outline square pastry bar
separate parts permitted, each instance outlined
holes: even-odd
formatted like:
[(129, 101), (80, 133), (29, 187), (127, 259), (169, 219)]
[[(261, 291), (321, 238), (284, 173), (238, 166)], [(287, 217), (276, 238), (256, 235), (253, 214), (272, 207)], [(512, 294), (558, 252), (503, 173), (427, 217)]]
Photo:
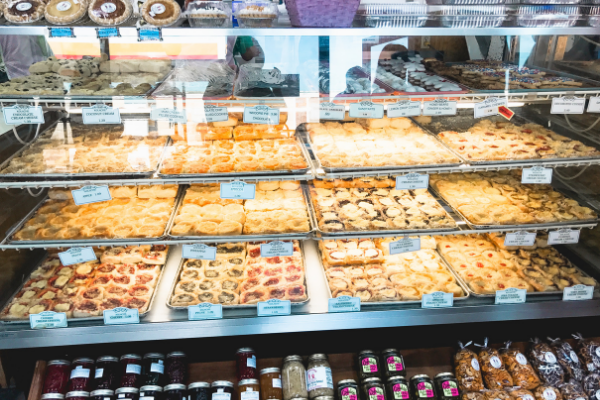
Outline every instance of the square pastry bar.
[(474, 295), (488, 297), (494, 296), (496, 291), (510, 288), (525, 289), (530, 294), (561, 294), (565, 287), (581, 284), (598, 287), (598, 282), (573, 265), (570, 261), (553, 247), (547, 244), (547, 234), (538, 233), (538, 237), (534, 246), (524, 247), (504, 247), (504, 234), (466, 235), (451, 235), (437, 238), (437, 247), (442, 256), (463, 280), (467, 283), (470, 290)]
[(253, 305), (260, 301), (272, 299), (289, 300), (293, 303), (305, 303), (308, 299), (306, 287), (304, 252), (299, 241), (293, 241), (293, 256), (261, 258), (260, 244), (267, 242), (232, 243), (210, 244), (216, 247), (216, 260), (182, 259), (176, 279), (167, 305), (171, 308), (179, 309), (205, 302), (223, 305), (228, 308)]
[(11, 240), (15, 242), (40, 243), (71, 241), (101, 240), (156, 239), (165, 236), (174, 211), (178, 189), (178, 185), (155, 185), (151, 186), (126, 186), (109, 188), (112, 200), (76, 206), (73, 200), (71, 190), (65, 189), (51, 189), (46, 200), (42, 201), (19, 225)]
[(305, 197), (300, 182), (296, 181), (273, 181), (256, 183), (255, 199), (251, 200), (221, 199), (220, 184), (204, 184), (192, 185), (188, 188), (177, 212), (170, 234), (172, 238), (205, 238), (215, 236), (257, 236), (271, 234), (292, 234), (307, 235), (311, 230)]
[(457, 229), (457, 225), (451, 217), (426, 189), (406, 190), (396, 190), (394, 177), (376, 177), (374, 178), (365, 178), (322, 180), (313, 180), (309, 186), (311, 201), (319, 231), (324, 235), (389, 231), (413, 232), (431, 230), (450, 230)]
[(93, 317), (102, 318), (102, 311), (118, 307), (137, 308), (141, 317), (149, 311), (167, 259), (168, 247), (161, 245), (144, 245), (138, 246), (106, 248), (93, 248), (98, 260), (63, 266), (56, 251), (49, 252), (44, 258), (40, 265), (35, 268), (25, 283), (4, 307), (0, 315), (0, 320), (9, 321), (28, 320), (30, 314), (36, 314), (44, 311), (65, 312), (68, 318), (86, 318)]
[(540, 184), (521, 184), (521, 170), (499, 172), (442, 174), (429, 176), (431, 185), (473, 228), (518, 226), (529, 225), (533, 227), (588, 221), (595, 221), (598, 217), (595, 211), (553, 189), (552, 185)]
[(398, 238), (370, 239), (344, 239), (319, 241), (320, 253), (325, 276), (328, 283), (331, 297), (348, 296), (359, 297), (364, 305), (416, 302), (422, 300), (422, 295), (439, 291), (454, 294), (455, 299), (466, 299), (468, 295), (467, 289), (448, 268), (435, 249), (436, 240), (428, 236), (421, 236), (421, 250), (413, 252), (389, 255), (389, 245)]

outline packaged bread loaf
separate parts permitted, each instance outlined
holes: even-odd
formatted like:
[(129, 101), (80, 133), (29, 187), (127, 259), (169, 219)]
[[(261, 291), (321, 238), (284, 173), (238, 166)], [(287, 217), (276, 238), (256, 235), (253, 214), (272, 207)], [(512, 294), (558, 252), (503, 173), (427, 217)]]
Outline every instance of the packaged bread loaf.
[(548, 344), (543, 342), (538, 338), (533, 338), (528, 351), (528, 357), (542, 382), (548, 385), (557, 387), (560, 384), (564, 382), (564, 372), (561, 365), (558, 362), (557, 358), (552, 349)]
[(584, 392), (583, 388), (579, 382), (573, 379), (570, 380), (559, 385), (560, 392), (564, 400), (588, 400), (588, 395)]
[(596, 372), (600, 371), (600, 344), (592, 339), (584, 339), (581, 334), (577, 333), (572, 336), (578, 341), (577, 349), (578, 347), (578, 354), (582, 361), (584, 365), (587, 372)]
[(545, 385), (541, 385), (536, 388), (533, 392), (536, 400), (563, 400), (562, 396), (559, 390), (552, 386)]
[(504, 389), (508, 392), (512, 399), (517, 400), (535, 400), (533, 393), (531, 391), (517, 387), (516, 387)]
[(499, 352), (502, 360), (506, 368), (511, 375), (514, 385), (526, 389), (530, 390), (534, 389), (540, 385), (540, 381), (535, 371), (524, 355), (517, 349), (510, 347), (511, 343), (510, 341), (505, 343), (505, 345)]
[(513, 381), (511, 376), (504, 366), (497, 350), (488, 346), (488, 339), (485, 338), (483, 346), (477, 345), (481, 347), (478, 356), (481, 366), (484, 381), (488, 389), (501, 389), (505, 387), (513, 387)]
[(475, 353), (467, 348), (472, 342), (468, 342), (465, 346), (460, 341), (459, 344), (460, 348), (455, 355), (455, 375), (459, 383), (460, 392), (476, 392), (484, 389), (479, 362)]
[(583, 379), (583, 388), (585, 392), (590, 400), (600, 400), (600, 374), (596, 373), (590, 373)]
[(559, 363), (565, 372), (565, 380), (575, 379), (579, 382), (582, 382), (585, 376), (584, 367), (579, 358), (569, 343), (558, 338), (554, 339), (548, 338), (549, 342), (557, 357)]
[(509, 394), (509, 393), (502, 389), (496, 389), (492, 390), (485, 390), (482, 392), (484, 396), (484, 400), (512, 400), (510, 395)]

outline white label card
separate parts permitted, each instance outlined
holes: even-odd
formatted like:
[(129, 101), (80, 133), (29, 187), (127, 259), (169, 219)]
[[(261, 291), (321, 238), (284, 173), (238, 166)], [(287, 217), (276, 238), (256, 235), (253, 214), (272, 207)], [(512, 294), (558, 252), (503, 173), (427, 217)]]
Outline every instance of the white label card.
[(381, 104), (375, 104), (370, 101), (362, 101), (358, 103), (354, 103), (350, 104), (349, 109), (349, 116), (353, 118), (383, 119), (384, 115), (384, 106)]
[(34, 106), (19, 104), (8, 107), (3, 107), (4, 122), (8, 125), (33, 124), (41, 124), (45, 123), (43, 111), (41, 106)]
[(550, 231), (548, 234), (548, 245), (563, 244), (574, 244), (579, 242), (580, 230), (564, 229), (560, 229), (555, 231)]
[(558, 98), (553, 98), (552, 101), (550, 113), (553, 114), (583, 114), (585, 109), (585, 98), (570, 97), (560, 97)]
[(157, 108), (155, 107), (151, 109), (150, 119), (157, 121), (161, 120), (162, 121), (166, 121), (174, 123), (187, 123), (186, 110), (182, 109)]
[(272, 108), (268, 106), (262, 105), (252, 107), (244, 107), (243, 120), (244, 124), (245, 123), (268, 124), (273, 125), (278, 125), (280, 122), (280, 110), (277, 108)]
[(506, 233), (504, 241), (504, 246), (534, 246), (536, 237), (536, 232), (518, 231), (520, 232)]
[(284, 300), (272, 299), (267, 301), (257, 303), (257, 312), (258, 316), (264, 316), (287, 315), (291, 314), (291, 300)]
[(332, 298), (328, 300), (328, 312), (332, 313), (341, 312), (357, 312), (361, 310), (360, 302), (360, 298), (356, 297), (345, 296), (341, 296), (336, 298)]
[(293, 242), (288, 242), (275, 241), (260, 245), (261, 257), (265, 258), (274, 257), (289, 257), (293, 256)]
[(97, 186), (92, 185), (90, 186), (85, 186), (79, 189), (73, 190), (71, 191), (74, 201), (76, 205), (81, 205), (100, 202), (108, 201), (112, 199), (109, 189), (107, 185)]
[(600, 113), (600, 97), (596, 96), (598, 97), (591, 97), (589, 100), (587, 111), (589, 113)]
[(553, 169), (539, 166), (535, 166), (530, 168), (522, 168), (522, 178), (521, 183), (526, 184), (552, 184), (552, 179)]
[(222, 308), (222, 304), (201, 303), (201, 304), (190, 306), (188, 308), (188, 320), (192, 321), (205, 320), (215, 319), (219, 319), (223, 318)]
[(584, 300), (588, 300), (593, 298), (594, 288), (593, 286), (588, 286), (579, 284), (571, 287), (566, 287), (563, 292), (563, 301), (571, 301)]
[(104, 324), (107, 325), (130, 324), (135, 324), (139, 323), (139, 313), (138, 309), (131, 309), (123, 307), (118, 307), (111, 310), (104, 310), (103, 312)]
[(320, 103), (319, 108), (319, 114), (320, 120), (344, 120), (345, 116), (345, 105), (337, 105), (331, 102), (326, 102), (324, 103)]
[(509, 288), (504, 290), (496, 291), (495, 304), (509, 304), (526, 303), (526, 296), (527, 290), (525, 289)]
[(498, 115), (498, 107), (503, 106), (507, 106), (508, 103), (506, 98), (491, 97), (487, 99), (474, 105), (474, 118), (482, 118), (484, 117)]
[(182, 257), (186, 259), (211, 260), (211, 261), (216, 259), (216, 247), (210, 246), (200, 243), (198, 244), (186, 245), (182, 245)]
[(103, 104), (97, 104), (91, 107), (82, 107), (82, 119), (84, 124), (120, 124), (121, 120), (120, 113), (118, 108), (114, 108)]
[(58, 255), (62, 265), (65, 266), (97, 260), (97, 258), (92, 247), (81, 247), (77, 248), (71, 248), (63, 252), (58, 253)]
[(387, 114), (388, 118), (408, 117), (421, 115), (421, 101), (414, 101), (406, 100), (404, 101), (400, 101), (394, 104), (389, 104), (387, 110)]
[(420, 237), (414, 238), (405, 237), (396, 241), (389, 243), (389, 254), (392, 255), (410, 252), (420, 251), (421, 247), (420, 242)]
[(429, 101), (424, 103), (423, 112), (423, 116), (435, 116), (452, 115), (456, 115), (457, 111), (457, 101), (450, 101), (443, 99), (435, 99), (437, 100)]
[(31, 329), (41, 329), (58, 328), (62, 328), (67, 327), (67, 318), (66, 313), (59, 313), (51, 311), (44, 311), (38, 314), (30, 314), (29, 316)]
[(422, 297), (422, 308), (436, 308), (453, 307), (453, 301), (454, 297), (453, 293), (436, 292), (429, 294), (424, 294)]
[(228, 121), (229, 117), (227, 107), (219, 107), (212, 105), (205, 105), (204, 109), (204, 113), (206, 122), (210, 123), (211, 122), (215, 122)]
[(220, 186), (220, 199), (241, 199), (252, 200), (255, 198), (256, 184), (248, 184), (244, 182), (239, 181), (235, 181), (230, 183), (222, 183)]
[(396, 176), (396, 190), (404, 190), (423, 189), (427, 189), (429, 185), (429, 174), (410, 173), (400, 176)]

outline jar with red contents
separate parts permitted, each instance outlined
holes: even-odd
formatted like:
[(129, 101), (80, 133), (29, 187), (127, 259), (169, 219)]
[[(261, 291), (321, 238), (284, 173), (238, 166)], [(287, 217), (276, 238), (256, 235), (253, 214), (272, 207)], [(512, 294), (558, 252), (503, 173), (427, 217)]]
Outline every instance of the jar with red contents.
[(116, 399), (120, 399), (139, 400), (139, 389), (132, 387), (123, 387), (119, 388), (115, 391)]
[(91, 378), (94, 367), (94, 360), (90, 358), (77, 358), (72, 362), (71, 369), (70, 378), (68, 388), (68, 392), (75, 391), (84, 391), (89, 392), (91, 388), (92, 380)]
[(168, 353), (165, 362), (165, 374), (167, 378), (167, 384), (181, 383), (184, 384), (187, 382), (187, 373), (188, 371), (187, 358), (185, 353), (180, 351), (173, 351), (175, 352)]
[(236, 353), (237, 377), (238, 381), (249, 379), (253, 379), (257, 377), (256, 366), (256, 356), (254, 350), (251, 348), (239, 348)]
[(66, 360), (50, 360), (47, 365), (47, 369), (42, 394), (51, 393), (59, 393), (64, 395), (66, 393), (70, 375), (70, 362)]
[(93, 388), (95, 389), (107, 389), (114, 390), (118, 384), (118, 378), (119, 358), (112, 356), (101, 356), (96, 361), (96, 368), (95, 370)]
[(126, 354), (120, 357), (120, 367), (121, 375), (120, 388), (124, 388), (129, 387), (138, 388), (141, 386), (141, 382), (142, 360), (140, 355), (134, 354)]
[(70, 391), (65, 395), (66, 400), (88, 400), (89, 398), (89, 392), (85, 391)]

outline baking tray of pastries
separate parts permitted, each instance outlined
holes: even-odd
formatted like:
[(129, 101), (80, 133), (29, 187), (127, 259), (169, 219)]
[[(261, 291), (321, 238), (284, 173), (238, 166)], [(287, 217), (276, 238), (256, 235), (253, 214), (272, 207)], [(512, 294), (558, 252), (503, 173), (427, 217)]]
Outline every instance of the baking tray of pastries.
[(527, 296), (537, 296), (562, 295), (564, 288), (578, 284), (591, 285), (598, 289), (598, 282), (587, 274), (575, 266), (555, 248), (547, 244), (547, 234), (539, 233), (534, 246), (522, 247), (504, 247), (504, 234), (487, 234), (451, 235), (437, 238), (437, 249), (453, 270), (466, 282), (471, 294), (476, 297), (495, 297), (496, 290), (504, 290), (508, 288), (527, 289)]
[(284, 237), (290, 239), (304, 239), (310, 236), (312, 229), (307, 208), (307, 195), (300, 181), (272, 181), (256, 183), (255, 198), (251, 200), (220, 199), (220, 184), (199, 184), (191, 185), (187, 188), (175, 213), (175, 218), (169, 233), (169, 239), (209, 240), (213, 239), (239, 241), (275, 239)]
[(598, 216), (594, 210), (581, 204), (588, 204), (582, 199), (576, 200), (568, 197), (550, 185), (542, 184), (521, 184), (521, 170), (512, 170), (508, 171), (472, 173), (440, 174), (430, 175), (430, 189), (444, 200), (474, 229), (501, 229), (505, 230), (524, 227), (541, 228), (558, 227), (575, 223), (598, 222)]
[(118, 307), (137, 308), (142, 319), (151, 309), (164, 271), (170, 248), (164, 245), (142, 245), (138, 246), (103, 248), (94, 247), (97, 260), (66, 266), (62, 265), (56, 250), (47, 252), (31, 273), (26, 281), (15, 292), (0, 313), (0, 321), (7, 323), (29, 323), (29, 315), (44, 311), (65, 312), (69, 320), (86, 321), (103, 320), (103, 311)]
[(66, 246), (75, 241), (79, 243), (121, 243), (133, 240), (137, 242), (153, 241), (165, 238), (172, 225), (177, 207), (185, 190), (177, 185), (153, 185), (151, 186), (125, 186), (109, 188), (112, 200), (87, 204), (78, 206), (74, 203), (70, 189), (52, 188), (34, 209), (7, 234), (8, 242), (37, 245), (52, 244), (65, 244)]
[(368, 239), (343, 239), (319, 241), (319, 257), (324, 278), (328, 285), (329, 297), (333, 298), (346, 295), (361, 298), (361, 306), (375, 306), (401, 304), (421, 304), (422, 295), (440, 291), (453, 294), (455, 302), (465, 300), (470, 296), (467, 287), (435, 250), (436, 242), (434, 238), (427, 236), (421, 236), (421, 250), (389, 256), (389, 243), (398, 238)]
[(279, 257), (261, 258), (260, 253), (260, 244), (265, 242), (240, 242), (210, 244), (217, 248), (216, 259), (212, 261), (206, 260), (182, 259), (167, 302), (167, 307), (177, 310), (187, 310), (188, 306), (206, 302), (216, 304), (222, 304), (225, 309), (255, 308), (257, 302), (271, 299), (290, 300), (292, 307), (302, 305), (310, 301), (307, 293), (304, 249), (301, 241), (293, 240), (294, 254), (290, 257)]
[(311, 216), (316, 230), (322, 237), (355, 234), (369, 234), (396, 233), (400, 234), (419, 233), (430, 231), (451, 231), (459, 230), (455, 221), (426, 189), (406, 190), (395, 190), (395, 177), (366, 177), (351, 179), (313, 180), (309, 186)]

